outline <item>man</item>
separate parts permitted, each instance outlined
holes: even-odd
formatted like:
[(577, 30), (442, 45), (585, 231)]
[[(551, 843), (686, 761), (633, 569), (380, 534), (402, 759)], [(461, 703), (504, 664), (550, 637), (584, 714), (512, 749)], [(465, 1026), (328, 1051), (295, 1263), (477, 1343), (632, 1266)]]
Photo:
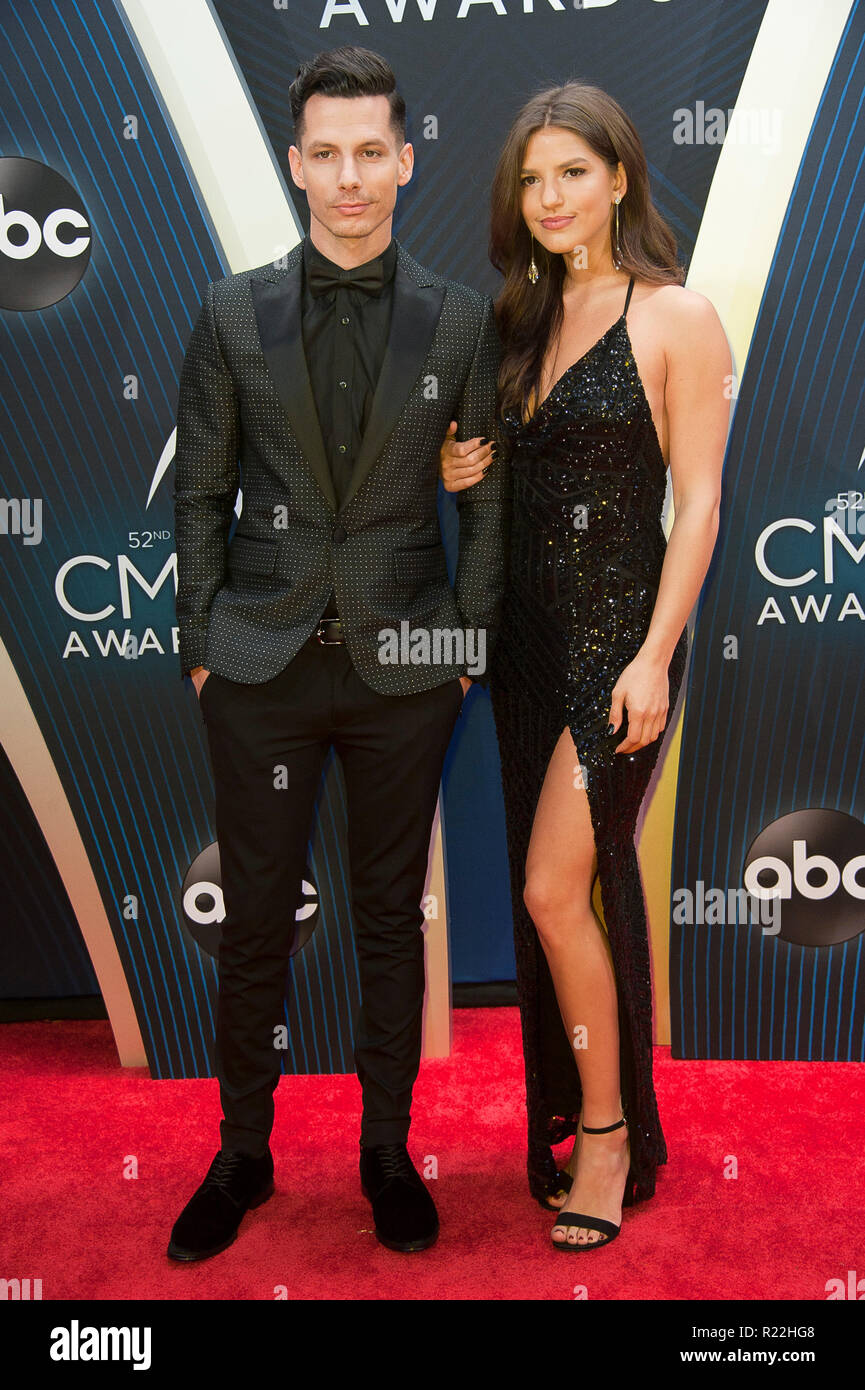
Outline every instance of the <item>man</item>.
[[(494, 461), (495, 393), (499, 348), (490, 298), (427, 271), (391, 236), (397, 189), (412, 178), (413, 150), (405, 140), (405, 107), (388, 64), (367, 49), (343, 48), (319, 55), (300, 69), (290, 91), (297, 143), (288, 151), (292, 177), (309, 198), (310, 235), (283, 260), (210, 283), (183, 364), (178, 398), (175, 501), (181, 670), (196, 683), (214, 771), (216, 824), (226, 911), (219, 958), (216, 1064), (223, 1114), (220, 1152), (173, 1228), (167, 1255), (178, 1260), (204, 1259), (231, 1244), (244, 1214), (273, 1193), (273, 1094), (281, 1073), (272, 1031), (279, 1022), (316, 791), (331, 745), (341, 759), (346, 788), (352, 901), (362, 996), (354, 1056), (363, 1094), (360, 1171), (380, 1241), (396, 1250), (423, 1250), (438, 1236), (436, 1206), (406, 1151), (412, 1087), (419, 1067), (424, 979), (421, 899), (444, 755), (468, 685), (466, 651), (490, 653), (504, 589), (508, 486), (504, 460)], [(480, 484), (460, 494), (459, 560), (451, 588), (437, 517), (439, 448), (456, 420), (468, 459), (490, 466)], [(418, 631), (474, 639), (455, 657), (397, 660), (387, 634)], [(243, 512), (230, 546), (226, 540), (240, 484)]]

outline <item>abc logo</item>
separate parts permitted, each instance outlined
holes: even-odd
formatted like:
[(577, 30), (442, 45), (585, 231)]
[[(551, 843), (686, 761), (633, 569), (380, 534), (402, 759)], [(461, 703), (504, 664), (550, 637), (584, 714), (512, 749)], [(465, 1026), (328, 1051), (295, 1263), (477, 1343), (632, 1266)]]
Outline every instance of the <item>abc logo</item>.
[[(184, 922), (193, 938), (202, 950), (217, 959), (221, 935), (221, 924), (226, 916), (221, 884), (220, 862), (218, 844), (214, 842), (205, 848), (192, 863), (183, 881), (181, 900)], [(294, 955), (304, 947), (312, 935), (319, 919), (319, 905), (317, 892), (313, 885), (305, 879), (302, 884), (303, 900), (292, 921), (289, 912), (286, 913), (286, 932), (293, 932), (294, 938), (290, 954)]]
[(67, 180), (48, 166), (27, 158), (0, 158), (0, 307), (12, 310), (39, 310), (56, 303), (70, 293), (80, 281), (89, 263), (92, 240), (88, 217), (79, 196)]
[(820, 808), (803, 810), (786, 815), (765, 828), (752, 843), (746, 855), (743, 883), (748, 891), (759, 898), (780, 898), (780, 938), (806, 946), (826, 946), (844, 942), (865, 931), (865, 824), (845, 812)]

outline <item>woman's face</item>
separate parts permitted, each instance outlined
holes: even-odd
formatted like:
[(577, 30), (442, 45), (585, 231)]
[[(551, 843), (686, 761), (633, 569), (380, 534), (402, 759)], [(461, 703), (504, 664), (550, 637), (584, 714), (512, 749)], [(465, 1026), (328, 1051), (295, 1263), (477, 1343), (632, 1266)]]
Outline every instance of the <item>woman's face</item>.
[(624, 195), (625, 181), (622, 166), (616, 176), (579, 135), (560, 127), (548, 126), (533, 132), (527, 143), (520, 176), (523, 217), (530, 232), (552, 254), (565, 254), (584, 248), (588, 265), (610, 252), (610, 214), (616, 192)]

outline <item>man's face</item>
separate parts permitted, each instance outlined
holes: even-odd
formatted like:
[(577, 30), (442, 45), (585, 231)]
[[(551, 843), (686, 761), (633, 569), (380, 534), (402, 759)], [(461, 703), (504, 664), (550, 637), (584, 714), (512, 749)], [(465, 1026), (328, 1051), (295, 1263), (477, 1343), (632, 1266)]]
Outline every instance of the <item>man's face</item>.
[(390, 122), (389, 99), (384, 95), (343, 98), (315, 93), (304, 106), (301, 147), (290, 146), (289, 160), (293, 181), (306, 191), (311, 215), (311, 234), (317, 222), (332, 238), (388, 240), (398, 188), (410, 180), (413, 169), (413, 149), (407, 142), (399, 149)]

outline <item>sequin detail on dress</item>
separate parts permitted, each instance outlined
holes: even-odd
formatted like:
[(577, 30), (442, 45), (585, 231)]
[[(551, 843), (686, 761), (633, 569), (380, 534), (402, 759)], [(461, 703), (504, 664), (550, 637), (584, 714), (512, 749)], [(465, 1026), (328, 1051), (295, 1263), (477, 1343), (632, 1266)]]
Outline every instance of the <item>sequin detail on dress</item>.
[[(661, 519), (666, 487), (666, 467), (628, 333), (626, 315), (634, 283), (631, 277), (622, 315), (592, 347), (560, 377), (526, 424), (514, 410), (503, 415), (510, 442), (513, 491), (510, 573), (502, 624), (492, 659), (490, 687), (501, 760), (513, 907), (515, 949), (527, 1092), (529, 1188), (535, 1198), (554, 1192), (557, 1167), (550, 1147), (576, 1132), (581, 1102), (580, 1076), (561, 1018), (545, 954), (523, 900), (525, 866), (535, 810), (550, 757), (565, 726), (571, 729), (592, 817), (602, 903), (617, 983), (622, 1091), (637, 1202), (654, 1194), (656, 1169), (668, 1159), (652, 1080), (652, 998), (647, 919), (634, 838), (638, 813), (666, 733), (632, 755), (613, 753), (626, 734), (624, 721), (614, 736), (606, 735), (611, 692), (624, 667), (636, 656), (650, 624), (666, 547)], [(685, 669), (689, 637), (684, 630), (669, 665), (669, 724)]]

